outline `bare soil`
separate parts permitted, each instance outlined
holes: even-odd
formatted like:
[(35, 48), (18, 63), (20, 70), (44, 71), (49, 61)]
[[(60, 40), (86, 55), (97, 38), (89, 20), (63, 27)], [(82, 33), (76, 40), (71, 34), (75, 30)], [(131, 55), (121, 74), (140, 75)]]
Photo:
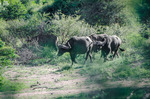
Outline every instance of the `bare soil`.
[(146, 86), (150, 87), (150, 80), (148, 79), (141, 79), (137, 81), (132, 80), (114, 81), (106, 81), (105, 83), (97, 84), (95, 82), (91, 82), (91, 79), (93, 79), (89, 77), (84, 75), (84, 76), (79, 73), (80, 67), (79, 69), (61, 70), (62, 69), (56, 66), (55, 67), (51, 65), (43, 65), (41, 66), (37, 66), (33, 67), (29, 66), (14, 66), (11, 68), (7, 68), (7, 70), (4, 75), (5, 75), (6, 78), (14, 82), (18, 82), (23, 83), (25, 87), (22, 91), (12, 92), (0, 92), (0, 99), (2, 98), (3, 99), (50, 99), (62, 96), (71, 95), (73, 94), (86, 93), (93, 91), (95, 91), (101, 89), (118, 87), (122, 86), (123, 87), (128, 87), (132, 86), (137, 87), (142, 87)]
[[(4, 75), (5, 75), (6, 78), (12, 81), (17, 82), (23, 83), (25, 85), (25, 89), (21, 91), (17, 92), (2, 92), (0, 93), (0, 97), (5, 99), (5, 98), (9, 97), (16, 99), (14, 98), (24, 99), (28, 99), (29, 97), (33, 99), (38, 97), (39, 99), (44, 98), (55, 98), (55, 97), (68, 95), (81, 93), (84, 92), (89, 92), (93, 90), (96, 90), (99, 86), (96, 84), (91, 84), (90, 82), (87, 84), (88, 77), (83, 76), (79, 74), (78, 69), (74, 70), (70, 69), (71, 70), (62, 70), (61, 72), (61, 69), (57, 67), (54, 68), (53, 66), (49, 65), (45, 65), (41, 66), (37, 66), (33, 67), (27, 66), (14, 66), (11, 68), (7, 68), (7, 70)], [(9, 94), (12, 93), (14, 94)]]

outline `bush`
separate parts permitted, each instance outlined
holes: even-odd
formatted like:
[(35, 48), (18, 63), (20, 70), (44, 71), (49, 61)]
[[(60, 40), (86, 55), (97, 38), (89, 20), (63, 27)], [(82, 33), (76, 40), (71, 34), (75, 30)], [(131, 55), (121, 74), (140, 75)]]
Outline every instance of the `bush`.
[(13, 3), (3, 7), (1, 11), (0, 10), (1, 13), (0, 15), (2, 19), (3, 18), (6, 20), (10, 20), (14, 19), (21, 18), (25, 17), (26, 11), (26, 9), (24, 5), (20, 2), (15, 2)]
[(59, 9), (63, 14), (67, 15), (71, 15), (76, 14), (76, 11), (78, 11), (81, 5), (81, 1), (79, 0), (74, 1), (66, 0), (53, 0), (55, 1), (51, 4), (46, 5), (39, 10), (41, 13), (50, 13), (51, 16), (57, 12), (58, 12)]
[(49, 23), (47, 22), (45, 17), (40, 14), (35, 14), (37, 15), (33, 15), (29, 20), (20, 19), (10, 20), (6, 22), (7, 21), (2, 21), (1, 19), (0, 23), (5, 25), (1, 26), (0, 27), (0, 36), (7, 44), (11, 45), (16, 48), (16, 47), (20, 47), (21, 46), (26, 42), (25, 40), (29, 37), (33, 37), (38, 35), (39, 34), (51, 34), (50, 29), (50, 25), (46, 23)]
[(122, 12), (123, 8), (124, 10), (125, 5), (123, 5), (122, 1), (116, 0), (82, 0), (83, 2), (83, 4), (81, 12), (80, 12), (82, 16), (82, 18), (86, 20), (86, 22), (87, 22), (92, 25), (109, 25), (117, 23), (121, 25), (125, 23), (124, 18), (125, 20), (125, 17), (123, 13)]
[(147, 23), (147, 21), (150, 21), (150, 6), (149, 8), (150, 4), (150, 1), (148, 0), (137, 0), (137, 2), (136, 0), (137, 4), (138, 5), (134, 6), (136, 10), (137, 14), (138, 14), (141, 21), (142, 22)]
[(14, 82), (12, 82), (8, 80), (4, 77), (0, 77), (0, 92), (13, 91), (18, 91), (24, 88), (26, 86), (22, 83)]
[(15, 50), (13, 48), (5, 46), (5, 43), (4, 42), (0, 40), (0, 91), (1, 89), (2, 88), (4, 84), (4, 80), (2, 75), (4, 71), (5, 66), (10, 66), (8, 65), (12, 64), (13, 59), (18, 56), (15, 54)]
[(14, 59), (16, 57), (15, 50), (13, 48), (5, 46), (5, 43), (0, 40), (0, 47), (1, 45), (0, 50), (0, 62), (1, 66), (0, 69), (1, 69), (6, 66), (11, 64), (11, 59)]
[(51, 29), (55, 35), (57, 35), (59, 37), (59, 41), (62, 43), (68, 40), (70, 37), (75, 36), (87, 36), (91, 34), (96, 33), (96, 29), (93, 28), (95, 27), (93, 27), (81, 20), (79, 20), (80, 18), (80, 16), (73, 17), (71, 16), (67, 16), (63, 14), (59, 15), (60, 14), (55, 14), (54, 19), (52, 21), (52, 25)]
[(30, 1), (28, 0), (21, 0), (19, 1), (23, 4), (26, 4)]

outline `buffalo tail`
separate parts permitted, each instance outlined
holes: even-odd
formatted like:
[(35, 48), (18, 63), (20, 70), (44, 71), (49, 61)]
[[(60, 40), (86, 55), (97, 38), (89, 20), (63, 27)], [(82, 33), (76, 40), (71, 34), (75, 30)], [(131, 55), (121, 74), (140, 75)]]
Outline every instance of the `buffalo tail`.
[(125, 49), (119, 48), (121, 51), (125, 51)]

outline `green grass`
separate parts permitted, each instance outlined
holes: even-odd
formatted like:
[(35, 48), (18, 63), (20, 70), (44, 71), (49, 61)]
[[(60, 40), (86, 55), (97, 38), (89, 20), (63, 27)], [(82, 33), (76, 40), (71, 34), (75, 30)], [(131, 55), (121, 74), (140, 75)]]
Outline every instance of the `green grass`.
[(135, 53), (134, 55), (130, 56), (126, 57), (128, 56), (123, 56), (119, 58), (116, 58), (113, 60), (105, 62), (104, 63), (102, 58), (101, 60), (97, 54), (96, 59), (96, 61), (95, 59), (93, 63), (89, 63), (85, 65), (83, 69), (81, 69), (80, 73), (83, 75), (87, 74), (91, 76), (92, 77), (96, 77), (97, 80), (103, 80), (114, 79), (118, 80), (120, 79), (137, 78), (149, 78), (150, 76), (149, 76), (150, 74), (149, 69), (145, 68), (144, 67), (142, 63), (143, 58), (142, 58), (137, 54)]
[(24, 83), (17, 82), (13, 81), (11, 81), (3, 77), (1, 77), (0, 91), (1, 92), (12, 91), (16, 92), (14, 91), (19, 91), (25, 88), (25, 87)]

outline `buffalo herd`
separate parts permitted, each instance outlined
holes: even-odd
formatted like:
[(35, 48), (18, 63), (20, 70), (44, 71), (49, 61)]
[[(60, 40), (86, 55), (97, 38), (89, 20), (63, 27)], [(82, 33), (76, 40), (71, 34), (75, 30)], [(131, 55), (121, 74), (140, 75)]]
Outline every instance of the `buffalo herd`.
[(70, 54), (70, 55), (72, 62), (72, 66), (73, 64), (73, 63), (77, 63), (75, 59), (78, 54), (86, 54), (85, 60), (84, 64), (85, 63), (89, 56), (92, 63), (92, 52), (97, 52), (101, 50), (101, 57), (105, 58), (104, 59), (104, 61), (108, 60), (108, 57), (111, 52), (112, 56), (112, 60), (117, 54), (118, 58), (119, 56), (118, 50), (122, 51), (126, 51), (124, 49), (120, 48), (121, 43), (121, 39), (118, 36), (114, 35), (111, 36), (106, 34), (93, 34), (89, 36), (84, 36), (80, 37), (74, 36), (69, 39), (65, 44), (58, 44), (58, 37), (52, 34), (46, 35), (40, 34), (40, 35), (33, 37), (29, 39), (29, 37), (27, 41), (30, 42), (33, 40), (37, 40), (37, 42), (43, 44), (47, 44), (54, 48), (55, 50), (59, 49), (57, 56), (61, 56), (62, 55), (66, 52), (69, 52)]
[(101, 57), (104, 57), (104, 61), (108, 60), (108, 56), (110, 52), (111, 53), (113, 54), (113, 59), (117, 54), (118, 58), (119, 56), (118, 50), (122, 51), (126, 51), (124, 49), (120, 48), (121, 43), (121, 39), (115, 35), (109, 36), (111, 35), (103, 34), (93, 34), (89, 36), (84, 36), (80, 37), (74, 36), (69, 39), (66, 44), (63, 44), (59, 45), (58, 43), (58, 46), (59, 50), (57, 55), (60, 56), (64, 54), (62, 53), (69, 52), (70, 54), (70, 55), (72, 62), (72, 66), (74, 62), (75, 64), (76, 62), (75, 57), (76, 59), (77, 54), (86, 54), (85, 63), (89, 55), (91, 61), (92, 63), (92, 52), (97, 52), (101, 50)]

